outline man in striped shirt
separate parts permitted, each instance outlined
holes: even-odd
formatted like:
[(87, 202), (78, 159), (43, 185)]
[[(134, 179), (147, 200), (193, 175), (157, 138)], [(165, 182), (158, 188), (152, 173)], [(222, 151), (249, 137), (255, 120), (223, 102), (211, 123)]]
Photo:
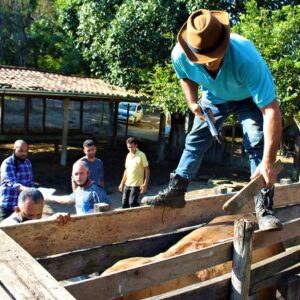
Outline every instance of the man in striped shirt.
[(32, 166), (31, 163), (27, 157), (28, 155), (28, 143), (22, 140), (18, 140), (14, 143), (13, 154), (4, 160), (1, 165), (1, 170), (0, 201), (0, 222), (9, 216), (14, 212), (14, 208), (17, 206), (18, 198), (19, 193), (28, 188), (33, 186)]

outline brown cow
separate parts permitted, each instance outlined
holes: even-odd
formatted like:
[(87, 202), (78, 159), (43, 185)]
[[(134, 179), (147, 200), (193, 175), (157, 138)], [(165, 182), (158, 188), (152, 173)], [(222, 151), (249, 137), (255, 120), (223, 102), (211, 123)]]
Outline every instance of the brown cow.
[[(195, 230), (183, 238), (165, 252), (159, 254), (153, 257), (143, 258), (145, 257), (138, 257), (121, 260), (100, 275), (103, 276), (115, 272), (139, 266), (178, 255), (205, 248), (218, 243), (222, 240), (233, 237), (234, 221), (241, 218), (245, 218), (256, 223), (256, 218), (252, 215), (231, 215), (229, 216), (223, 216), (215, 218), (205, 226)], [(204, 281), (231, 271), (231, 261), (211, 268), (200, 271), (194, 274), (166, 282), (158, 286), (147, 288), (119, 298), (117, 299), (129, 300), (140, 299), (153, 296), (183, 287), (200, 281)], [(282, 244), (277, 244), (270, 247), (257, 250), (253, 252), (252, 261), (257, 262), (264, 259), (284, 251)], [(276, 291), (273, 287), (268, 289), (265, 289), (259, 293), (259, 299), (276, 299), (275, 294)]]

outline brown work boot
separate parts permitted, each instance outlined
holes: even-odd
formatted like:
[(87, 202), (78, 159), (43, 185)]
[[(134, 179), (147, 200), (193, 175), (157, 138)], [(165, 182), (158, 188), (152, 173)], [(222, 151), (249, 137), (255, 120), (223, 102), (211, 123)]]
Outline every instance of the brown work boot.
[(150, 196), (146, 196), (140, 201), (144, 205), (151, 205), (155, 206), (164, 205), (177, 208), (182, 208), (185, 206), (186, 202), (184, 196), (187, 189), (188, 183), (189, 185), (189, 180), (177, 174), (171, 172), (170, 177), (170, 181), (169, 185), (166, 189), (159, 191), (158, 195)]
[(262, 230), (280, 230), (282, 229), (282, 225), (280, 221), (274, 215), (274, 213), (272, 209), (273, 205), (274, 187), (270, 188), (264, 188), (260, 190), (258, 194), (254, 197), (256, 216), (258, 223), (259, 229)]

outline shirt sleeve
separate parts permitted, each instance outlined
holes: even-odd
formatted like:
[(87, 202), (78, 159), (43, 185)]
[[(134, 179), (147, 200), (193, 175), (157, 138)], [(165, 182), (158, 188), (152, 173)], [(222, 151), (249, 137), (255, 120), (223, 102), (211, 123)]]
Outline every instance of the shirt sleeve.
[(76, 201), (76, 191), (75, 191), (69, 195), (70, 198), (73, 203), (77, 202)]
[(183, 57), (181, 52), (182, 52), (181, 48), (179, 44), (178, 45), (177, 43), (172, 52), (171, 57), (173, 67), (176, 74), (179, 79), (187, 78), (188, 77), (185, 71), (184, 70), (184, 66), (182, 61)]
[(142, 153), (141, 157), (142, 161), (142, 164), (144, 168), (149, 166), (149, 164), (145, 154), (143, 153)]
[(275, 85), (270, 71), (265, 61), (260, 57), (256, 62), (250, 63), (242, 69), (243, 77), (254, 102), (256, 103), (259, 108), (263, 108), (272, 102), (276, 97), (275, 89)]
[(1, 183), (3, 186), (18, 190), (21, 185), (17, 181), (17, 179), (14, 167), (11, 162), (12, 161), (5, 161), (1, 166)]
[(30, 187), (33, 187), (34, 185), (33, 177), (32, 174), (33, 174), (32, 165), (30, 161), (28, 161), (29, 163), (28, 167), (29, 166), (30, 177), (31, 175), (30, 183)]

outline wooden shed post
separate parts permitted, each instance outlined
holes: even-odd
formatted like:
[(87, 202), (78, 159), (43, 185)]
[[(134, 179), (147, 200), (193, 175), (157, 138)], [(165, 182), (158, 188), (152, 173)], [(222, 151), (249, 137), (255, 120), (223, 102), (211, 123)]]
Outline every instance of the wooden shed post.
[(25, 105), (24, 114), (25, 112), (24, 121), (24, 130), (26, 135), (30, 134), (29, 133), (29, 114), (31, 98), (27, 96), (26, 98), (25, 96)]
[(64, 101), (63, 110), (64, 108), (64, 116), (63, 131), (62, 140), (61, 155), (61, 159), (60, 163), (62, 166), (66, 166), (67, 158), (67, 148), (68, 134), (69, 116), (69, 112), (70, 100), (69, 98), (65, 98)]
[(0, 103), (0, 134), (4, 134), (4, 96), (1, 96)]
[(118, 121), (118, 113), (119, 103), (118, 101), (114, 101), (114, 107), (113, 124), (113, 129), (112, 142), (112, 146), (116, 146), (117, 141), (117, 137)]
[(252, 254), (254, 231), (254, 224), (247, 220), (241, 219), (235, 221), (234, 228), (233, 255), (233, 261), (231, 281), (231, 300), (247, 300), (248, 298), (250, 283), (250, 271)]
[(42, 101), (43, 104), (42, 109), (42, 133), (45, 134), (46, 132), (46, 117), (47, 113), (46, 115), (47, 105), (47, 98), (43, 98)]

